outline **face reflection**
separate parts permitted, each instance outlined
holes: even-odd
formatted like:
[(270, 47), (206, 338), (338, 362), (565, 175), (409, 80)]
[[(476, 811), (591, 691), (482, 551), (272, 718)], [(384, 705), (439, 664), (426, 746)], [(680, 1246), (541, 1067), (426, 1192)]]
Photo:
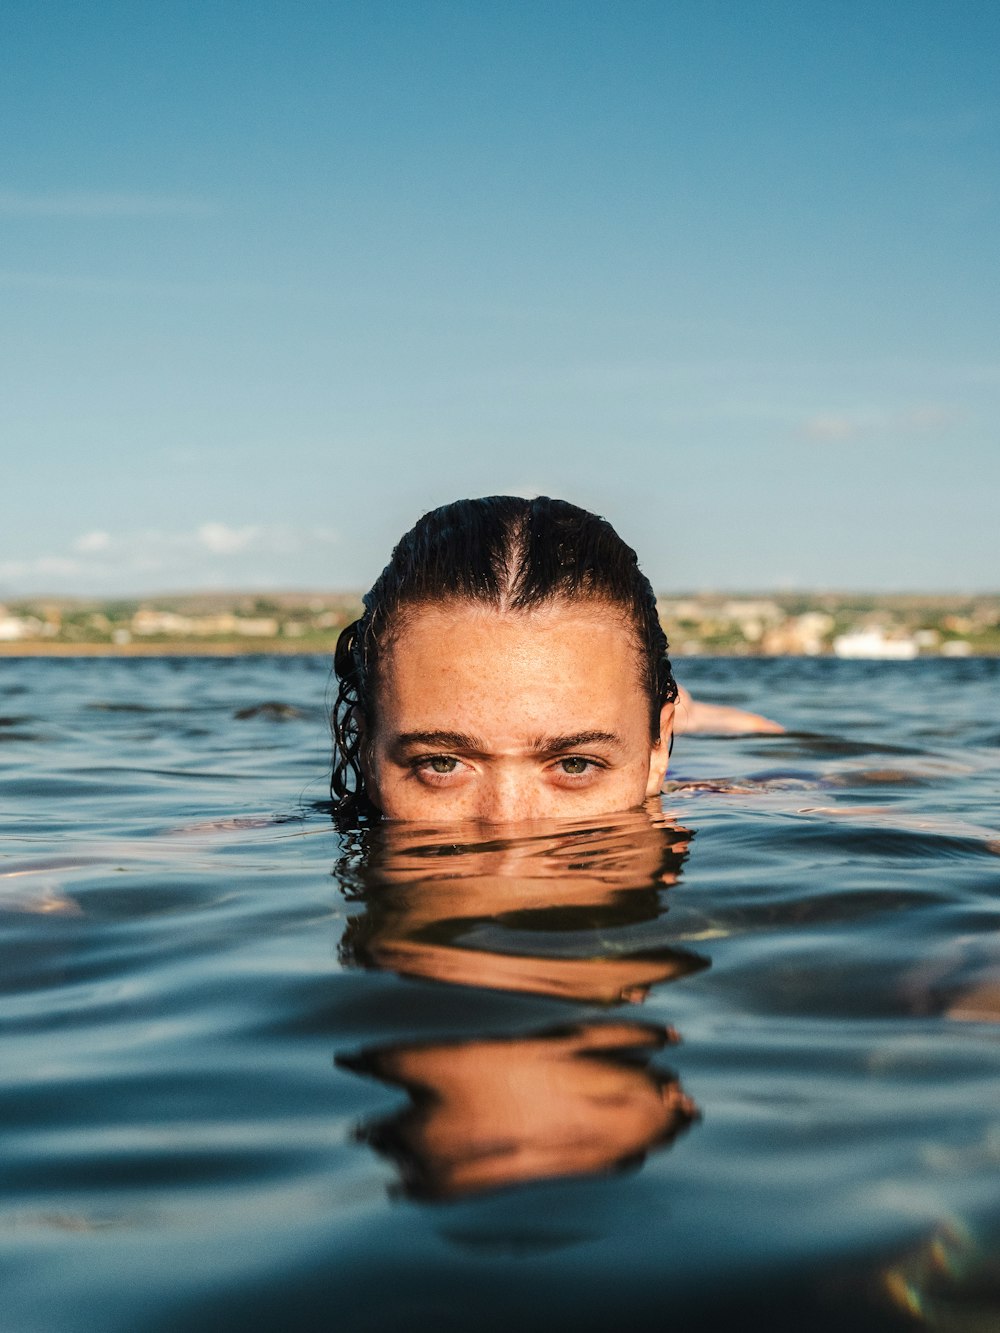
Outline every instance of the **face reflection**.
[(383, 657), (375, 717), (364, 746), (367, 788), (386, 819), (506, 823), (538, 818), (577, 818), (636, 808), (659, 791), (666, 771), (672, 704), (663, 709), (659, 742), (650, 740), (649, 703), (642, 686), (635, 647), (617, 611), (596, 602), (554, 603), (528, 611), (498, 611), (463, 601), (418, 608), (408, 615)]
[(571, 1029), (525, 1037), (390, 1047), (358, 1062), (361, 1068), (388, 1083), (407, 1088), (413, 1104), (365, 1136), (400, 1164), (410, 1193), (443, 1199), (559, 1176), (592, 1174), (628, 1164), (689, 1126), (698, 1113), (673, 1076), (648, 1068), (649, 1057), (677, 1036), (669, 1029), (622, 1022), (580, 1025)]
[[(475, 825), (455, 825), (446, 843), (438, 830), (417, 824), (381, 825), (377, 850), (367, 874), (370, 910), (348, 927), (344, 959), (406, 976), (507, 991), (525, 992), (590, 1003), (641, 1003), (652, 986), (699, 969), (703, 960), (671, 945), (652, 946), (658, 933), (651, 924), (663, 915), (662, 888), (674, 884), (688, 849), (690, 835), (662, 814), (643, 811), (622, 813), (606, 823), (539, 821), (518, 826), (520, 836), (484, 841)], [(646, 923), (641, 946), (628, 947), (638, 923)]]
[[(448, 984), (534, 994), (587, 1005), (640, 1005), (651, 987), (701, 969), (707, 961), (664, 940), (665, 888), (676, 882), (691, 836), (661, 813), (642, 810), (591, 821), (540, 821), (519, 826), (517, 836), (488, 834), (476, 823), (449, 825), (447, 830), (415, 823), (382, 824), (374, 829), (364, 874), (364, 910), (350, 921), (340, 951), (345, 963)], [(400, 1113), (364, 1129), (363, 1138), (398, 1163), (408, 1193), (445, 1200), (543, 1178), (609, 1171), (635, 1161), (688, 1126), (698, 1113), (673, 1076), (650, 1065), (652, 1055), (678, 1038), (669, 1027), (603, 1018), (543, 1032), (473, 1035), (463, 1040), (407, 1041), (339, 1060), (341, 1064), (405, 1089), (412, 1100)]]

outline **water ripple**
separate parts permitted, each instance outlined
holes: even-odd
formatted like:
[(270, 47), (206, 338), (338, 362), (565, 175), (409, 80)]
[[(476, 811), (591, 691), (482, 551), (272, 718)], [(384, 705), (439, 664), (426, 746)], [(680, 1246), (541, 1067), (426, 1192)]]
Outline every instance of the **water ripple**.
[(991, 1328), (999, 1324), (996, 1083), (1000, 1068), (1000, 841), (995, 664), (941, 660), (879, 667), (837, 662), (684, 661), (688, 686), (786, 719), (786, 737), (679, 739), (662, 811), (509, 831), (403, 826), (336, 832), (326, 806), (325, 659), (4, 661), (0, 684), (0, 945), (3, 1321), (12, 1333), (341, 1328), (366, 1332), (429, 1322), (443, 1329), (730, 1327), (797, 1329)]

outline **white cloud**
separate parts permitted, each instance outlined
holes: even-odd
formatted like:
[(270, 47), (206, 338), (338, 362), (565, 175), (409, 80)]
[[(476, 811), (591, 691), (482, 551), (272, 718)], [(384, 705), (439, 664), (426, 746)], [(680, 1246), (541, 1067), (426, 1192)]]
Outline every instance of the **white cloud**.
[(899, 423), (901, 427), (915, 431), (942, 431), (950, 428), (962, 419), (962, 411), (938, 404), (929, 404), (911, 409), (900, 416)]
[(34, 570), (43, 575), (61, 577), (72, 577), (77, 575), (85, 568), (80, 561), (59, 555), (42, 556), (33, 562)]
[(85, 570), (84, 562), (57, 554), (42, 556), (28, 560), (10, 560), (0, 561), (0, 580), (12, 583), (19, 583), (36, 577), (61, 579), (67, 577), (75, 577)]
[(208, 550), (214, 554), (227, 555), (235, 554), (247, 550), (259, 536), (260, 532), (258, 528), (250, 526), (235, 528), (221, 522), (206, 522), (197, 529), (197, 540)]
[[(238, 299), (257, 299), (283, 292), (288, 293), (291, 289), (271, 286), (264, 282), (180, 281), (127, 278), (92, 274), (22, 270), (0, 270), (0, 288), (7, 290), (37, 292), (84, 297), (158, 297), (169, 296), (184, 299), (228, 296)], [(194, 456), (191, 450), (170, 450), (165, 455), (186, 465)]]
[(338, 531), (325, 525), (235, 525), (208, 519), (194, 528), (178, 530), (143, 529), (120, 532), (92, 529), (75, 538), (69, 551), (0, 559), (0, 583), (5, 597), (27, 593), (129, 593), (155, 588), (183, 589), (211, 586), (289, 586), (311, 581), (317, 572), (328, 568), (330, 547), (341, 540)]
[(822, 441), (833, 442), (846, 440), (855, 436), (858, 431), (857, 423), (845, 416), (829, 415), (820, 415), (808, 419), (804, 424), (803, 428), (805, 433), (809, 438)]
[(867, 438), (878, 435), (901, 437), (948, 431), (962, 420), (964, 413), (960, 408), (941, 404), (922, 404), (898, 410), (867, 409), (846, 413), (819, 414), (805, 420), (800, 429), (808, 439), (831, 443)]
[(334, 544), (340, 541), (340, 534), (336, 529), (315, 525), (309, 529), (309, 534), (313, 541), (324, 544)]
[(219, 211), (214, 201), (192, 196), (164, 195), (136, 192), (82, 191), (57, 191), (35, 192), (15, 190), (0, 190), (0, 216), (92, 219), (115, 218), (192, 217), (210, 216)]
[(74, 550), (83, 554), (88, 554), (107, 550), (111, 544), (111, 536), (104, 530), (94, 530), (81, 535), (74, 544)]

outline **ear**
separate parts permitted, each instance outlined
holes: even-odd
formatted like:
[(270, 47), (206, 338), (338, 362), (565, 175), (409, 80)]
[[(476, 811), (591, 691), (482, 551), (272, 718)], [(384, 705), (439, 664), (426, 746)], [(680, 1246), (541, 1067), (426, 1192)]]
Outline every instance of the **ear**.
[(647, 797), (657, 796), (660, 792), (667, 772), (674, 721), (674, 702), (667, 702), (662, 708), (660, 714), (660, 731), (658, 740), (650, 749), (649, 772), (646, 793)]

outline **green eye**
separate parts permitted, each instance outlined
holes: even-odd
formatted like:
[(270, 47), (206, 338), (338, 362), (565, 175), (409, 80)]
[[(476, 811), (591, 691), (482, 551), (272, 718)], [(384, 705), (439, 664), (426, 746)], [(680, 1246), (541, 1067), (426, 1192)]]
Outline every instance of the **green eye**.
[(447, 756), (434, 756), (428, 762), (428, 766), (434, 773), (441, 774), (447, 774), (453, 772), (457, 762), (455, 758)]
[(577, 776), (586, 773), (590, 765), (589, 761), (580, 757), (569, 757), (561, 760), (560, 764), (564, 772), (568, 775)]

